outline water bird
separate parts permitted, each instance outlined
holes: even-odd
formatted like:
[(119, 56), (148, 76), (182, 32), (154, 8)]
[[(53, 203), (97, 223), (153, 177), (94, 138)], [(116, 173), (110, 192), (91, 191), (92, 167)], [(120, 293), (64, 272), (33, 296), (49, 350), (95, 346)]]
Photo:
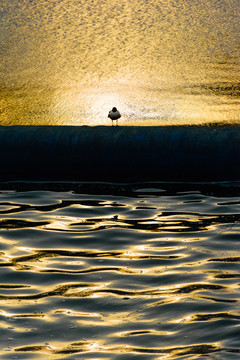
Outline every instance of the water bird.
[(108, 116), (112, 121), (112, 127), (113, 125), (113, 121), (116, 120), (116, 125), (118, 125), (118, 120), (121, 116), (120, 112), (118, 111), (116, 107), (113, 107), (111, 111), (109, 111)]

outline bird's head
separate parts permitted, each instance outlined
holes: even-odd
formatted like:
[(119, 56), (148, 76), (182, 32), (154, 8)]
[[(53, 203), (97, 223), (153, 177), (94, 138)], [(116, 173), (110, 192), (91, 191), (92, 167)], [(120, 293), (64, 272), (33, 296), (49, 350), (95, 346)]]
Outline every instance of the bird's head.
[(113, 112), (116, 112), (117, 110), (116, 106), (115, 108), (114, 106), (112, 109)]

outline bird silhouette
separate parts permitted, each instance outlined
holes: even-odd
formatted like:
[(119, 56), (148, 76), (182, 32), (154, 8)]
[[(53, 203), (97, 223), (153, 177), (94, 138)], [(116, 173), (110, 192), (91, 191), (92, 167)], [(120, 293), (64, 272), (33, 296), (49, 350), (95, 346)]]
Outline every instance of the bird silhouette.
[(112, 121), (112, 127), (113, 125), (113, 121), (116, 121), (116, 126), (118, 126), (118, 120), (121, 116), (120, 112), (118, 111), (116, 107), (113, 107), (111, 111), (109, 111), (108, 116)]

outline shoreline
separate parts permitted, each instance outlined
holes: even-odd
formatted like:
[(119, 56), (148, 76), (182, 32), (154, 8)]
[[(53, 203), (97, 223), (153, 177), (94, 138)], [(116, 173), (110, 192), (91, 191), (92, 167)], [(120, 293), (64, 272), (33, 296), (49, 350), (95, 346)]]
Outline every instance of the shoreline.
[(134, 123), (128, 123), (122, 124), (120, 122), (118, 126), (112, 126), (111, 124), (105, 125), (106, 124), (96, 125), (88, 125), (82, 124), (84, 125), (75, 124), (77, 125), (69, 124), (17, 124), (1, 125), (0, 123), (0, 128), (17, 127), (87, 127), (89, 128), (102, 127), (106, 128), (111, 127), (124, 127), (128, 128), (130, 127), (135, 128), (135, 127), (139, 128), (142, 127), (146, 128), (147, 127), (151, 128), (154, 127), (158, 128), (169, 127), (177, 128), (182, 127), (195, 127), (199, 128), (203, 127), (210, 128), (217, 127), (215, 128), (224, 127), (240, 127), (240, 119), (239, 121), (231, 122), (228, 123), (224, 122), (220, 122), (186, 123), (182, 123), (172, 124), (174, 123), (169, 124), (165, 123), (161, 124), (159, 120), (158, 124), (154, 125), (154, 121), (153, 120), (151, 125), (150, 123), (149, 125), (149, 121), (146, 121), (148, 124), (144, 125), (144, 121), (138, 121)]

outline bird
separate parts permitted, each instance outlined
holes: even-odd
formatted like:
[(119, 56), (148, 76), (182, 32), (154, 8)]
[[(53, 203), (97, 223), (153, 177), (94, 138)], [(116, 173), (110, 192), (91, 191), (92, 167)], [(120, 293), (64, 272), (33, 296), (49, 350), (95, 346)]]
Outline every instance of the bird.
[(108, 116), (112, 121), (112, 127), (113, 125), (113, 121), (116, 120), (116, 124), (118, 127), (118, 120), (121, 116), (120, 112), (118, 111), (116, 107), (113, 107), (112, 110), (109, 111)]

